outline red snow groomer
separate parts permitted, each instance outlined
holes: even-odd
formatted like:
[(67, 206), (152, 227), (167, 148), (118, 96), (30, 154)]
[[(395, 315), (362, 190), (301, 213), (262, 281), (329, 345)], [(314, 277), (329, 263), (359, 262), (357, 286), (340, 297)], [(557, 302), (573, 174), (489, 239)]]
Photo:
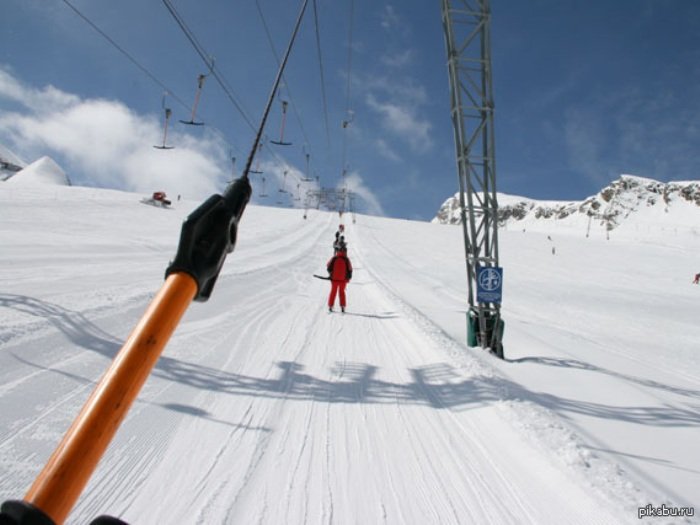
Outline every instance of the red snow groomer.
[(156, 206), (165, 207), (163, 208), (171, 206), (171, 201), (167, 197), (166, 193), (161, 191), (153, 192), (152, 197), (142, 199), (141, 203), (150, 204)]

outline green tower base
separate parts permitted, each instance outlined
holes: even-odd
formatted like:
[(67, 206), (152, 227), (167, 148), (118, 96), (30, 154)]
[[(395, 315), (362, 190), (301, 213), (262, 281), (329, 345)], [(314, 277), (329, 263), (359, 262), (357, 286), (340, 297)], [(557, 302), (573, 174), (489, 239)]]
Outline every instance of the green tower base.
[[(499, 358), (504, 359), (502, 342), (505, 324), (503, 319), (498, 319), (497, 327), (495, 327), (496, 323), (496, 316), (489, 312), (485, 312), (486, 332), (486, 341), (491, 341), (494, 329), (498, 329), (497, 348), (490, 348), (490, 351), (496, 354)], [(468, 346), (473, 347), (479, 346), (488, 347), (489, 344), (483, 345), (482, 340), (481, 333), (479, 329), (479, 320), (478, 311), (470, 309), (467, 313), (467, 342)]]

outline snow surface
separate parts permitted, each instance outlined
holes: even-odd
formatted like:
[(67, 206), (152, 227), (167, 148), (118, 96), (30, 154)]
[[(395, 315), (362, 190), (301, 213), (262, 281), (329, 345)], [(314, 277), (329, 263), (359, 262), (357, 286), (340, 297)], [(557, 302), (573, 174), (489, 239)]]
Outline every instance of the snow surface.
[(39, 184), (64, 185), (71, 186), (70, 180), (63, 170), (54, 160), (47, 156), (43, 156), (21, 170), (4, 182), (11, 184), (33, 184), (31, 185)]
[[(460, 227), (363, 216), (344, 219), (354, 271), (347, 314), (325, 312), (328, 283), (311, 277), (324, 272), (339, 215), (312, 210), (304, 221), (301, 211), (249, 206), (240, 225), (238, 247), (228, 258), (209, 302), (192, 304), (71, 515), (68, 523), (83, 524), (100, 514), (112, 514), (134, 524), (296, 523), (481, 524), (639, 523), (637, 509), (647, 505), (700, 506), (700, 354), (700, 287), (690, 283), (699, 270), (698, 239), (691, 228), (657, 225), (654, 232), (623, 228), (608, 240), (569, 228), (547, 232), (501, 231), (500, 242), (504, 277), (505, 361), (466, 346), (464, 249)], [(77, 187), (0, 185), (0, 500), (22, 497), (161, 284), (165, 268), (175, 252), (181, 221), (198, 203), (181, 201), (169, 210), (139, 204), (141, 195)], [(641, 522), (699, 523), (696, 517)]]

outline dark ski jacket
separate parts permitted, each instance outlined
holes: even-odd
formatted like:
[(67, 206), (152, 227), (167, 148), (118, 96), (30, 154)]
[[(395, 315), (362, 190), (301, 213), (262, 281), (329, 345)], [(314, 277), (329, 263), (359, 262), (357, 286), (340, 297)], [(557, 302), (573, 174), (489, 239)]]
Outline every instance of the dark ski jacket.
[(352, 265), (345, 252), (340, 251), (330, 259), (327, 264), (327, 268), (331, 281), (349, 282), (352, 277)]
[(333, 244), (333, 248), (336, 253), (340, 251), (347, 252), (347, 246), (344, 235), (343, 236), (339, 230), (335, 235), (335, 240)]

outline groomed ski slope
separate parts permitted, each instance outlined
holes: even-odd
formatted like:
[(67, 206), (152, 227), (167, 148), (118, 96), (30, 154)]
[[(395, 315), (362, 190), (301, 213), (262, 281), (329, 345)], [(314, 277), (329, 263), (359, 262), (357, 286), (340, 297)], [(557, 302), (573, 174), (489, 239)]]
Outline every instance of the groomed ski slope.
[[(249, 206), (241, 225), (237, 250), (228, 258), (210, 302), (193, 303), (68, 521), (80, 525), (100, 514), (111, 514), (134, 524), (291, 523), (635, 523), (639, 505), (698, 504), (686, 482), (697, 485), (700, 466), (696, 444), (700, 383), (691, 342), (700, 340), (693, 313), (674, 316), (674, 327), (653, 350), (662, 364), (654, 369), (650, 351), (632, 352), (628, 341), (644, 342), (643, 325), (615, 333), (615, 345), (606, 345), (606, 334), (575, 328), (588, 303), (566, 296), (568, 309), (556, 308), (548, 301), (570, 272), (562, 266), (553, 282), (545, 278), (535, 236), (503, 232), (504, 266), (510, 262), (505, 363), (464, 345), (464, 271), (459, 228), (361, 216), (345, 222), (354, 272), (347, 314), (325, 312), (328, 283), (310, 277), (324, 271), (339, 216), (312, 210), (304, 221), (301, 211)], [(0, 499), (21, 498), (156, 291), (177, 243), (181, 220), (197, 203), (184, 202), (171, 211), (139, 204), (140, 195), (82, 188), (0, 187), (0, 415)], [(624, 304), (607, 312), (611, 317), (643, 303), (630, 285)], [(666, 281), (664, 290), (693, 307), (689, 282), (675, 292)], [(590, 248), (572, 240), (569, 263), (575, 265)], [(667, 247), (653, 245), (646, 251), (669, 264)], [(637, 245), (616, 244), (622, 258)], [(590, 316), (604, 316), (605, 301)], [(599, 293), (619, 275), (597, 287)]]

